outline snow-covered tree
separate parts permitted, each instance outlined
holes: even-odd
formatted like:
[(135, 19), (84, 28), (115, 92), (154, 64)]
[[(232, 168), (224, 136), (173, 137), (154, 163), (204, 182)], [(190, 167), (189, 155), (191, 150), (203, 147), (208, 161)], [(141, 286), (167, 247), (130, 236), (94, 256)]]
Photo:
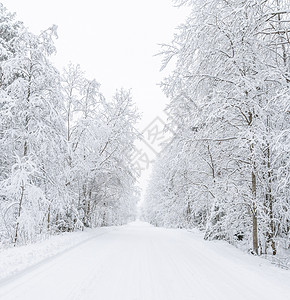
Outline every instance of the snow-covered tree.
[[(13, 203), (17, 206), (17, 217), (15, 221), (15, 231), (13, 238), (15, 245), (20, 236), (24, 239), (27, 234), (33, 235), (38, 233), (48, 226), (49, 215), (49, 208), (56, 195), (61, 182), (59, 174), (61, 169), (59, 161), (63, 144), (63, 123), (59, 112), (61, 108), (60, 82), (58, 73), (48, 60), (48, 56), (54, 53), (53, 38), (56, 34), (54, 26), (38, 35), (32, 34), (24, 28), (13, 42), (14, 53), (8, 59), (2, 62), (2, 93), (6, 93), (8, 99), (1, 108), (1, 117), (5, 126), (1, 138), (1, 144), (7, 147), (6, 154), (11, 164), (11, 168), (6, 177), (1, 183), (1, 191), (5, 196), (7, 206)], [(31, 225), (29, 230), (22, 230), (28, 221), (33, 224), (33, 231)], [(6, 190), (13, 190), (12, 194), (5, 194)], [(30, 191), (38, 189), (38, 193)], [(54, 192), (50, 192), (52, 187)]]

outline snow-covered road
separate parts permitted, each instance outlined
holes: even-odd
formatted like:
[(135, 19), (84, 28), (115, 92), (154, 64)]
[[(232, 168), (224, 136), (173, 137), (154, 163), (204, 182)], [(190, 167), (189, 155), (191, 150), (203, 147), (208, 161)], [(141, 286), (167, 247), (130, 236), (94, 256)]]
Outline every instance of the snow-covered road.
[(271, 265), (266, 261), (243, 253), (227, 244), (222, 242), (204, 242), (198, 232), (194, 233), (178, 230), (155, 228), (145, 223), (136, 222), (129, 225), (115, 228), (93, 238), (52, 259), (45, 260), (35, 267), (0, 282), (0, 299), (39, 300), (75, 299), (114, 300), (181, 300), (189, 299), (204, 300), (251, 300), (269, 299), (290, 300), (290, 272), (281, 270)]

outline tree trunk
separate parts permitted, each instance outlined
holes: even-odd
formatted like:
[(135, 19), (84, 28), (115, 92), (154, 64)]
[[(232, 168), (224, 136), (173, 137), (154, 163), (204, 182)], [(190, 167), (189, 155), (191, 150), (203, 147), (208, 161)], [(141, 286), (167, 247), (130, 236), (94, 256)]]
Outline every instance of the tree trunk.
[(48, 210), (47, 223), (47, 229), (49, 233), (50, 231), (50, 226), (51, 212), (51, 204), (50, 202)]
[(24, 190), (25, 190), (24, 186), (21, 186), (21, 194), (19, 204), (17, 217), (17, 221), (16, 226), (14, 240), (14, 246), (15, 248), (18, 239), (19, 231), (19, 219), (21, 215), (22, 208), (22, 204), (24, 195)]
[(254, 253), (258, 255), (258, 230), (257, 217), (256, 198), (256, 176), (253, 170), (252, 173), (252, 193), (253, 197), (252, 212), (252, 223), (253, 221), (252, 227), (253, 233), (252, 231), (253, 245), (253, 249)]
[[(274, 228), (273, 209), (273, 198), (271, 185), (272, 181), (272, 177), (270, 155), (270, 146), (268, 142), (267, 144), (267, 184), (266, 203), (267, 211), (269, 216), (270, 222), (270, 229), (268, 233), (267, 232), (268, 237), (268, 241), (270, 242), (272, 250), (273, 255), (277, 255), (276, 245), (274, 239)], [(268, 128), (270, 126), (269, 121), (269, 117), (267, 121)]]

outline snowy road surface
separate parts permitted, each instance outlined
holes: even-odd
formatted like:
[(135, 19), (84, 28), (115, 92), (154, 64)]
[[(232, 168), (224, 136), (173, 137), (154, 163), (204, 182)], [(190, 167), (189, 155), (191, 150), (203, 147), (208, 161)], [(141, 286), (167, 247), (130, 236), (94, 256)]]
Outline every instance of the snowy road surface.
[(182, 300), (188, 299), (205, 300), (251, 300), (271, 300), (290, 300), (290, 271), (281, 270), (271, 265), (267, 261), (245, 254), (223, 242), (204, 242), (200, 234), (178, 230), (155, 228), (145, 223), (137, 222), (124, 226), (115, 228), (109, 231), (75, 247), (52, 259), (46, 260), (36, 266), (6, 280), (0, 281), (0, 299), (39, 300), (73, 299), (116, 300)]

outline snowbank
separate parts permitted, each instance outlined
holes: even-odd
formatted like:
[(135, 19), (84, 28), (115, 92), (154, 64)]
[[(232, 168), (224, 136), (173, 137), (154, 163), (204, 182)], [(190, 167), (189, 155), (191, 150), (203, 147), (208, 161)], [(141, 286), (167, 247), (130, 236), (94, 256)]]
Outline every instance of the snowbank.
[(101, 227), (103, 228), (90, 229), (86, 229), (82, 232), (64, 233), (56, 236), (52, 236), (45, 240), (33, 244), (12, 248), (4, 249), (0, 250), (0, 280), (7, 279), (11, 276), (20, 273), (28, 268), (36, 266), (44, 261), (54, 257), (72, 249), (83, 243), (84, 243), (112, 229), (114, 227)]

